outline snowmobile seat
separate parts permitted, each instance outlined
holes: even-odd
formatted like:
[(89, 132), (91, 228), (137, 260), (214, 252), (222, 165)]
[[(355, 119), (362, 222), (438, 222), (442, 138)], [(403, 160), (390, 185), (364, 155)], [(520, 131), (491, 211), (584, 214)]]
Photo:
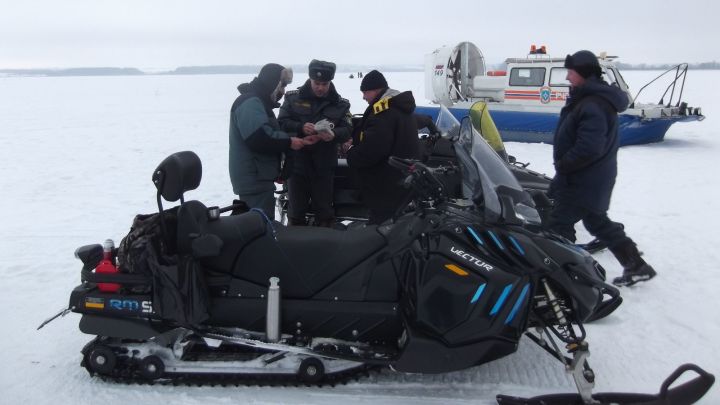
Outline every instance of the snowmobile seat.
[[(178, 214), (177, 237), (177, 250), (180, 255), (189, 254), (200, 260), (203, 265), (211, 269), (226, 273), (230, 272), (234, 260), (240, 251), (251, 241), (265, 234), (266, 226), (262, 216), (255, 212), (249, 212), (238, 215), (224, 216), (214, 220), (209, 219), (207, 206), (198, 201), (188, 201), (181, 205)], [(216, 248), (215, 255), (210, 253)], [(213, 243), (220, 244), (213, 247)]]
[(376, 226), (370, 226), (354, 230), (347, 231), (318, 227), (287, 227), (277, 226), (277, 240), (269, 233), (247, 245), (240, 253), (232, 276), (264, 286), (268, 285), (268, 279), (274, 276), (280, 278), (284, 297), (299, 298), (311, 297), (330, 284), (349, 272), (356, 270), (362, 272), (359, 265), (386, 245), (386, 239), (378, 231)]

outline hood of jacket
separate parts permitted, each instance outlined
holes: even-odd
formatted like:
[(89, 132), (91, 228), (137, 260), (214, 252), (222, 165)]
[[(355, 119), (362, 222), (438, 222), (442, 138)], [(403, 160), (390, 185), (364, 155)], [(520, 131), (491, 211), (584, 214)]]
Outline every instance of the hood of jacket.
[(240, 94), (254, 96), (260, 99), (265, 106), (271, 110), (280, 106), (278, 102), (274, 101), (271, 97), (272, 93), (268, 93), (264, 86), (262, 86), (256, 78), (254, 80), (248, 83), (240, 84), (237, 88)]
[(291, 69), (275, 63), (270, 63), (263, 66), (257, 76), (250, 82), (239, 85), (238, 89), (242, 95), (251, 93), (262, 100), (265, 105), (271, 109), (280, 107), (279, 100), (275, 98), (276, 92), (282, 89), (281, 85), (291, 83), (293, 74)]
[(405, 113), (413, 113), (416, 107), (415, 99), (411, 91), (400, 92), (394, 89), (389, 88), (377, 99), (373, 103), (385, 98), (389, 98), (389, 104), (390, 108), (396, 108)]
[(586, 80), (582, 86), (570, 89), (570, 102), (577, 102), (585, 97), (593, 95), (601, 97), (610, 103), (617, 112), (624, 112), (628, 107), (629, 103), (629, 99), (626, 92), (616, 86), (610, 85), (601, 79), (591, 77)]

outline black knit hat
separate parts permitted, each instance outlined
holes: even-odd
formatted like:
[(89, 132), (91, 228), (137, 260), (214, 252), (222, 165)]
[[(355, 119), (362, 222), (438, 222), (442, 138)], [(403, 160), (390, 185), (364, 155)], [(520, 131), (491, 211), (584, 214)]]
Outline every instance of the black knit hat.
[(388, 87), (388, 84), (383, 74), (376, 70), (372, 70), (363, 77), (360, 88), (361, 91), (365, 91), (379, 89), (383, 89)]
[(313, 59), (310, 63), (308, 70), (310, 79), (322, 82), (328, 82), (333, 80), (335, 74), (336, 68), (336, 64), (331, 62), (322, 61)]
[(582, 50), (571, 55), (567, 55), (564, 65), (565, 68), (574, 70), (584, 78), (586, 79), (594, 75), (598, 78), (600, 78), (602, 74), (601, 68), (597, 58), (591, 51), (586, 50)]

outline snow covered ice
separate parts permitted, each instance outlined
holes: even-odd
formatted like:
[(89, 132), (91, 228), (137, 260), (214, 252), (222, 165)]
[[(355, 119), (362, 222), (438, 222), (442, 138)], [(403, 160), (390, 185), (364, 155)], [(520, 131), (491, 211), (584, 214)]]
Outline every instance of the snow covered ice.
[[(233, 197), (227, 168), (229, 109), (237, 93), (236, 85), (251, 79), (252, 75), (201, 75), (193, 76), (61, 77), (0, 77), (0, 307), (2, 362), (0, 369), (0, 404), (85, 404), (170, 403), (174, 404), (285, 403), (353, 404), (366, 403), (444, 404), (455, 403), (492, 404), (497, 393), (523, 396), (576, 390), (558, 362), (525, 338), (516, 354), (466, 371), (437, 375), (402, 375), (387, 371), (335, 388), (299, 387), (190, 387), (118, 385), (91, 378), (80, 365), (82, 346), (92, 338), (78, 331), (79, 316), (71, 313), (36, 332), (39, 323), (67, 305), (70, 291), (79, 281), (81, 263), (72, 256), (76, 247), (113, 238), (117, 243), (127, 232), (135, 214), (155, 211), (155, 190), (150, 180), (153, 168), (169, 154), (181, 150), (194, 150), (203, 161), (202, 185), (185, 196), (212, 205), (228, 205)], [(589, 360), (597, 375), (596, 392), (619, 391), (656, 393), (663, 379), (679, 365), (690, 361), (717, 375), (720, 371), (720, 316), (717, 312), (720, 265), (720, 223), (715, 205), (720, 198), (716, 164), (720, 150), (720, 101), (713, 97), (720, 71), (689, 71), (684, 96), (691, 106), (701, 106), (708, 117), (704, 122), (674, 124), (663, 143), (620, 148), (619, 174), (610, 212), (611, 218), (622, 223), (660, 275), (652, 281), (622, 290), (624, 304), (610, 317), (586, 326), (592, 355)], [(538, 171), (553, 175), (550, 145), (507, 143), (508, 152)], [(392, 88), (413, 91), (420, 104), (424, 99), (423, 72), (391, 73), (385, 74)], [(365, 107), (359, 89), (360, 80), (338, 73), (335, 83), (341, 95), (351, 100), (353, 113), (361, 113)], [(631, 71), (624, 74), (633, 92), (660, 72)], [(622, 269), (608, 251), (594, 255), (614, 278)], [(700, 403), (720, 404), (720, 389), (715, 385)], [(655, 102), (660, 98), (645, 91), (640, 100)], [(579, 240), (588, 241), (590, 236), (579, 226)], [(299, 73), (291, 87), (301, 85), (305, 75)]]

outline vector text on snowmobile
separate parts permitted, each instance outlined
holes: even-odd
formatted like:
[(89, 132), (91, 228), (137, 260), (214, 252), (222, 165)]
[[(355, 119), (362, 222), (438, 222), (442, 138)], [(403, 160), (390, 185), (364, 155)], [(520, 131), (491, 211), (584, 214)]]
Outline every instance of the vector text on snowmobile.
[[(559, 360), (574, 380), (579, 392), (527, 399), (498, 395), (498, 403), (511, 404), (562, 399), (563, 403), (637, 403), (679, 398), (692, 404), (713, 384), (714, 377), (693, 365), (697, 378), (671, 389), (669, 380), (660, 394), (593, 394), (594, 373), (587, 360), (590, 351), (583, 324), (610, 315), (622, 302), (617, 288), (605, 283), (605, 271), (589, 254), (542, 230), (532, 198), (524, 191), (501, 158), (479, 137), (468, 119), (449, 134), (459, 164), (431, 168), (420, 162), (391, 158), (390, 163), (406, 175), (405, 185), (413, 190), (413, 210), (385, 223), (345, 230), (285, 226), (269, 220), (261, 211), (210, 207), (198, 201), (184, 201), (184, 193), (199, 187), (202, 171), (200, 159), (192, 152), (180, 152), (167, 157), (152, 174), (157, 191), (158, 213), (136, 217), (130, 232), (115, 249), (111, 243), (83, 246), (75, 254), (83, 263), (81, 282), (72, 292), (67, 311), (81, 314), (80, 331), (95, 337), (83, 348), (81, 365), (92, 374), (110, 380), (186, 383), (259, 380), (331, 385), (373, 368), (391, 368), (397, 372), (442, 373), (480, 365), (516, 352), (519, 339), (525, 334)], [(442, 178), (460, 171), (462, 198), (448, 199)], [(181, 204), (164, 210), (162, 200)], [(235, 209), (236, 215), (222, 215)]]

